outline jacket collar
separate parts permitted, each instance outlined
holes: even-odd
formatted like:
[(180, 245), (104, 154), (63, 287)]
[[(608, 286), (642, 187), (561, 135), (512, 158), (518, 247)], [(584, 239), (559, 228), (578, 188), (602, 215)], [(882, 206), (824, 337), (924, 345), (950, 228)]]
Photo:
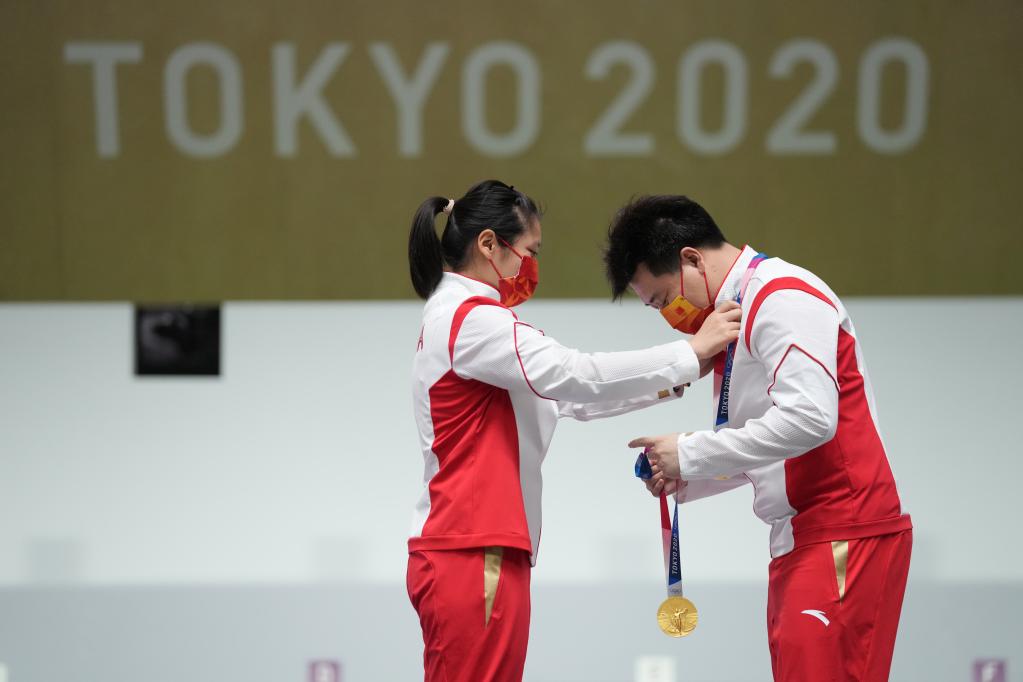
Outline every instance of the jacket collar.
[(470, 296), (480, 296), (490, 298), (496, 300), (500, 300), (500, 295), (498, 289), (487, 283), (453, 272), (444, 272), (439, 288), (461, 288), (468, 292)]
[(715, 307), (728, 300), (735, 300), (739, 293), (743, 277), (748, 267), (754, 258), (758, 254), (757, 250), (745, 245), (728, 271), (714, 300)]

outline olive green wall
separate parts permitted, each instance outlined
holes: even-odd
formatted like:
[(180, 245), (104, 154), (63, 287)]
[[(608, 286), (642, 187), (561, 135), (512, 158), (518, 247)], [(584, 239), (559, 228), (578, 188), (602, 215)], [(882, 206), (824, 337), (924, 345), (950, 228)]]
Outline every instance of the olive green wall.
[[(735, 243), (746, 242), (817, 271), (843, 295), (1016, 294), (1023, 292), (1023, 270), (1014, 265), (1022, 239), (1016, 199), (1022, 181), (1023, 5), (1017, 2), (764, 2), (757, 0), (686, 2), (362, 2), (219, 0), (68, 2), (6, 0), (0, 4), (0, 93), (0, 300), (78, 300), (403, 298), (411, 295), (405, 253), (408, 225), (415, 208), (429, 194), (458, 195), (476, 180), (497, 176), (547, 204), (539, 297), (606, 296), (598, 255), (604, 230), (616, 207), (636, 192), (684, 192), (704, 204)], [(421, 76), (419, 93), (406, 90), (404, 117), (384, 74), (395, 80)]]

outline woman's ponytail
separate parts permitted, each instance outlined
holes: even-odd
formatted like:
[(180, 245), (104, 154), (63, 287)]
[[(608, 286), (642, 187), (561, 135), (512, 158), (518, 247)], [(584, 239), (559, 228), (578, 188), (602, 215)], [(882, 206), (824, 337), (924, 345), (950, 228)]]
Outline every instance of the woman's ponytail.
[[(435, 291), (443, 277), (445, 265), (453, 272), (461, 272), (470, 259), (472, 245), (476, 243), (481, 232), (490, 229), (505, 243), (513, 243), (529, 224), (540, 217), (541, 212), (534, 200), (512, 186), (496, 180), (488, 180), (476, 184), (463, 196), (456, 201), (437, 196), (429, 198), (421, 204), (413, 220), (409, 237), (409, 261), (411, 278), (414, 289), (421, 298), (426, 299)], [(449, 213), (442, 237), (438, 238), (435, 226), (436, 216), (442, 212)]]
[(408, 249), (411, 280), (416, 293), (423, 299), (427, 299), (439, 285), (443, 275), (443, 256), (440, 238), (436, 235), (435, 220), (436, 216), (443, 211), (450, 201), (445, 198), (436, 196), (428, 199), (421, 204), (413, 219), (409, 236), (409, 245)]

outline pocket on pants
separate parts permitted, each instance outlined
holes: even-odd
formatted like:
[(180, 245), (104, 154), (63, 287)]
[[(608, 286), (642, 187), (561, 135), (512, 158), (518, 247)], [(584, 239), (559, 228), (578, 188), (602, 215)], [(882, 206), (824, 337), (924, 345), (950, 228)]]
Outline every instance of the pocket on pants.
[(504, 552), (504, 547), (485, 547), (484, 552), (484, 627), (489, 626), (492, 617), (497, 595), (500, 587)]
[(432, 587), (435, 574), (433, 564), (425, 554), (425, 552), (410, 552), (407, 567), (406, 586), (411, 603), (417, 612), (421, 612), (421, 606), (426, 595)]

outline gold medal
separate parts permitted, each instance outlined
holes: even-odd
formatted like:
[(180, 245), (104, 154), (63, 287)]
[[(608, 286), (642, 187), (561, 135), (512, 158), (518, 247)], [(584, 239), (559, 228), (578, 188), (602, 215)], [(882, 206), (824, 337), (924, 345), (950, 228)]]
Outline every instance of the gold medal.
[(698, 611), (694, 604), (684, 597), (672, 596), (667, 599), (660, 605), (657, 615), (658, 625), (665, 634), (674, 637), (683, 637), (689, 634), (696, 628), (698, 620)]

